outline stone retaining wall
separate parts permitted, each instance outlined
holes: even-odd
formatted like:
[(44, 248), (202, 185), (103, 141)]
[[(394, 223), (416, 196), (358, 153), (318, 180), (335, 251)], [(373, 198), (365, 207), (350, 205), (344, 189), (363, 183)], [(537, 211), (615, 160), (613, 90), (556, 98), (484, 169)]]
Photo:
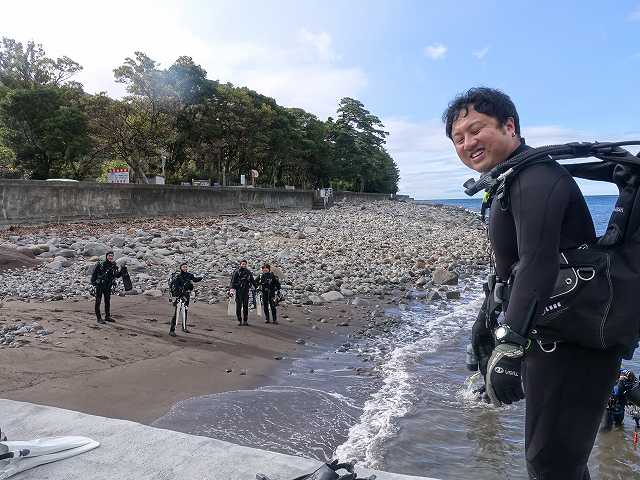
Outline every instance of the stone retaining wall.
[(269, 209), (300, 208), (312, 208), (314, 191), (305, 191), (226, 187), (220, 188), (204, 187), (126, 184), (105, 184), (86, 182), (58, 182), (15, 180), (0, 180), (0, 225), (15, 224), (60, 222), (75, 220), (100, 219), (115, 217), (138, 217), (162, 215), (205, 215), (256, 208)]

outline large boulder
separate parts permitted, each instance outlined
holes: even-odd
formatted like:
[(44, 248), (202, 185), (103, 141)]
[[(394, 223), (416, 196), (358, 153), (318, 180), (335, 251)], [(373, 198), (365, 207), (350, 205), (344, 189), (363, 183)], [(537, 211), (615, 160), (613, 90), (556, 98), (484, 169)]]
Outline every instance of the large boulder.
[(125, 244), (126, 241), (124, 236), (120, 235), (113, 235), (110, 240), (111, 244), (115, 247), (122, 248)]
[(56, 256), (46, 267), (50, 270), (55, 271), (60, 271), (67, 267), (72, 265), (72, 261), (71, 261), (64, 257), (60, 256)]
[(92, 256), (103, 256), (110, 250), (105, 244), (98, 242), (88, 242), (83, 249), (83, 255), (91, 257)]
[(21, 252), (11, 248), (4, 247), (0, 247), (0, 270), (19, 268), (31, 268), (38, 265), (42, 262), (35, 258), (31, 252), (27, 253)]
[(309, 301), (310, 301), (315, 305), (319, 305), (324, 303), (324, 299), (320, 296), (313, 294), (312, 294), (308, 296)]
[(135, 272), (143, 272), (147, 270), (147, 266), (139, 260), (132, 257), (124, 256), (117, 259), (116, 263), (119, 267), (126, 266), (128, 270)]
[(458, 275), (454, 272), (452, 272), (443, 268), (438, 268), (433, 272), (432, 281), (434, 285), (458, 285)]
[(329, 291), (327, 292), (322, 294), (321, 296), (324, 301), (329, 302), (338, 301), (344, 299), (344, 295), (337, 291)]
[(71, 249), (60, 249), (55, 252), (57, 257), (58, 256), (66, 258), (71, 258), (75, 257), (75, 251)]

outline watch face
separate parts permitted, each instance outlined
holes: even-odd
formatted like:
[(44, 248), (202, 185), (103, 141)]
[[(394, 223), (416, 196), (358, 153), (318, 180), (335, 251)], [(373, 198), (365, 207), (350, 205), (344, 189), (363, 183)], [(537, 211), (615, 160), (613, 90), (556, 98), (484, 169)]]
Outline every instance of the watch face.
[(495, 330), (495, 334), (497, 339), (501, 339), (505, 337), (507, 334), (507, 328), (503, 326), (500, 327)]

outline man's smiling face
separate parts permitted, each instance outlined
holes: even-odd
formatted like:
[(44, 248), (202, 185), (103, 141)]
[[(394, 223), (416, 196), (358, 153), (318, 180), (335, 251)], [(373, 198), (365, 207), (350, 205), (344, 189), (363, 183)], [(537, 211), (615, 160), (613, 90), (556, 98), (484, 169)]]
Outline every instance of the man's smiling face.
[(452, 138), (457, 154), (464, 164), (475, 171), (482, 173), (487, 172), (500, 163), (507, 159), (510, 154), (520, 145), (520, 139), (515, 134), (515, 126), (512, 118), (508, 118), (504, 125), (500, 125), (498, 120), (485, 114), (477, 112), (471, 104), (466, 110), (461, 110), (457, 119), (452, 123)]

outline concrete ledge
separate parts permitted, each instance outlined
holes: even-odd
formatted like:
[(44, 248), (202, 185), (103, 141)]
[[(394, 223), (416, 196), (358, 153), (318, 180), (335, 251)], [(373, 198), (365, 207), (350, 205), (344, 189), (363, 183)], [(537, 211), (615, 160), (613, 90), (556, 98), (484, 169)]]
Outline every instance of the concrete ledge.
[(110, 184), (84, 182), (56, 182), (21, 180), (0, 180), (0, 224), (57, 223), (74, 220), (100, 219), (118, 217), (140, 217), (162, 215), (207, 215), (240, 210), (263, 209), (312, 208), (314, 191), (224, 187), (220, 188), (165, 185)]
[[(205, 437), (195, 436), (146, 426), (128, 421), (105, 418), (57, 408), (0, 399), (0, 424), (11, 440), (25, 440), (49, 436), (80, 435), (89, 437), (101, 443), (101, 447), (91, 452), (34, 469), (12, 477), (18, 480), (54, 479), (59, 480), (173, 480), (253, 480), (258, 472), (271, 476), (276, 480), (288, 480), (311, 471), (320, 464), (316, 461), (237, 445)], [(365, 476), (375, 473), (378, 480), (434, 480), (426, 478), (381, 472), (357, 468), (358, 476)]]

